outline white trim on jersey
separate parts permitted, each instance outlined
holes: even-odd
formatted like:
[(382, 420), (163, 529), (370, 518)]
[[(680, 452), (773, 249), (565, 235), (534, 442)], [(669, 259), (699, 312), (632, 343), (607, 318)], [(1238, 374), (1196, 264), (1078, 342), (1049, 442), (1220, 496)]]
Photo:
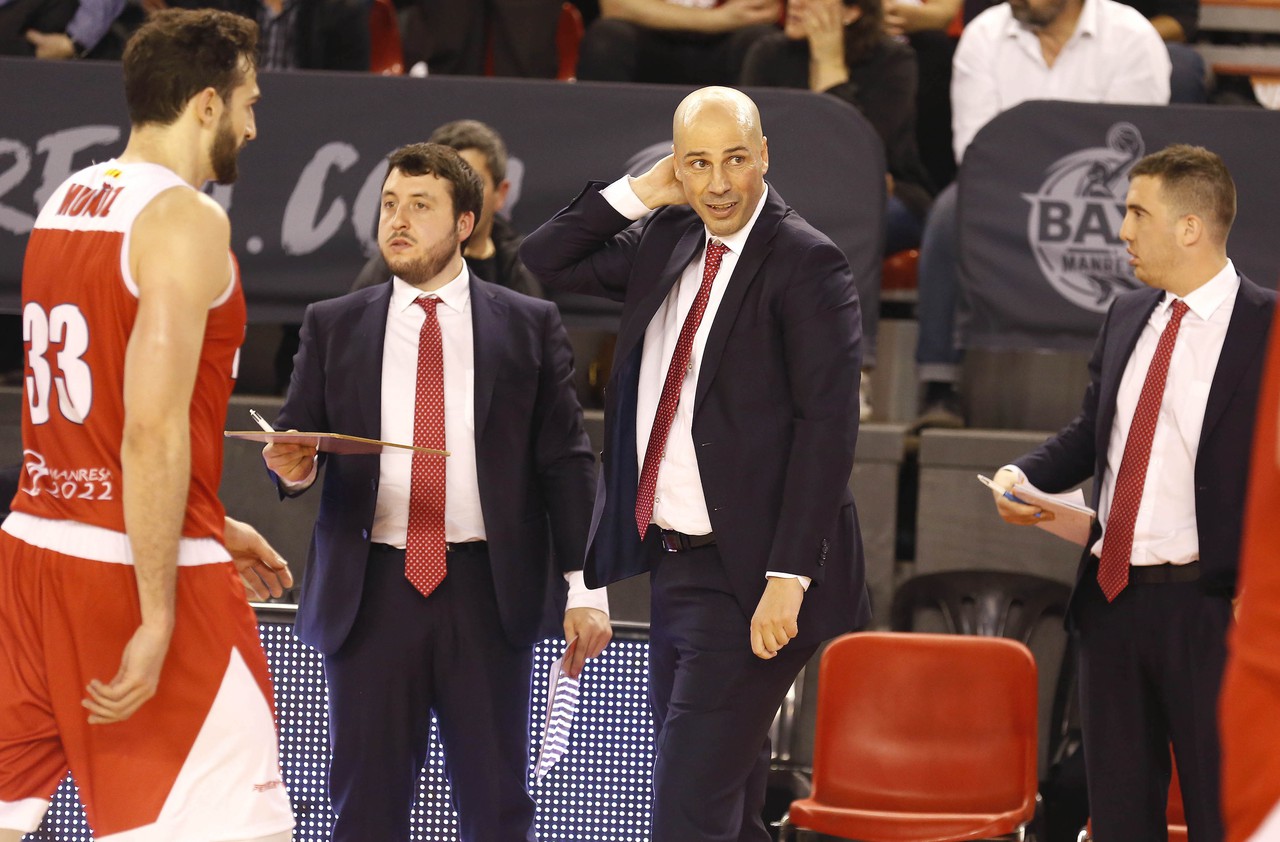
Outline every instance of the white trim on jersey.
[(281, 832), (295, 826), (292, 810), (280, 771), (277, 734), (271, 708), (239, 651), (233, 650), (218, 693), (154, 824), (100, 837), (100, 842), (216, 842), (229, 839), (253, 839)]
[(35, 832), (39, 826), (48, 810), (51, 802), (44, 799), (32, 798), (8, 802), (0, 800), (0, 829), (15, 830), (25, 833)]
[[(133, 564), (132, 551), (126, 534), (100, 527), (75, 521), (47, 519), (16, 511), (6, 517), (1, 528), (12, 536), (33, 546), (78, 558), (106, 563)], [(225, 547), (214, 538), (183, 538), (179, 542), (178, 566), (198, 566), (228, 561), (232, 558)]]
[(233, 294), (235, 290), (237, 282), (237, 270), (235, 262), (229, 252), (228, 257), (229, 281), (227, 286), (220, 296), (211, 303), (208, 309), (213, 310), (227, 302)]

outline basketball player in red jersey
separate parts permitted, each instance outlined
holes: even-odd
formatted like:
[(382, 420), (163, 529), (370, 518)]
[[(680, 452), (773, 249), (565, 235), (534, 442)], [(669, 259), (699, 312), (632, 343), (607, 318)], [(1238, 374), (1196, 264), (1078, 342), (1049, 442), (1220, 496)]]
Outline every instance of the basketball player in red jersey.
[(55, 192), (38, 217), (27, 248), (23, 282), (23, 324), (27, 361), (23, 480), (0, 536), (0, 842), (11, 842), (37, 827), (68, 767), (75, 777), (97, 840), (207, 842), (289, 840), (294, 820), (280, 774), (270, 678), (240, 571), (274, 594), (290, 582), (286, 566), (253, 529), (227, 518), (217, 496), (222, 466), (221, 432), (245, 327), (245, 303), (230, 245), (228, 216), (198, 189), (208, 180), (234, 181), (238, 150), (255, 135), (257, 26), (242, 17), (210, 11), (169, 11), (155, 15), (132, 39), (122, 60), (132, 131), (123, 155), (75, 174)]

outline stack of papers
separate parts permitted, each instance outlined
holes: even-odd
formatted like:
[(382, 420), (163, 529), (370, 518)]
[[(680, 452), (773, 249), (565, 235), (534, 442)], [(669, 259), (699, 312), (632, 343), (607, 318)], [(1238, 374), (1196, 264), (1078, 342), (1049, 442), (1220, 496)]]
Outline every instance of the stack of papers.
[[(1056, 494), (1043, 491), (1028, 483), (1021, 483), (1014, 486), (1010, 493), (1017, 501), (1038, 507), (1053, 514), (1053, 518), (1038, 522), (1036, 526), (1050, 533), (1083, 547), (1087, 543), (1096, 513), (1086, 505), (1082, 489), (1077, 488), (1070, 492)], [(979, 475), (978, 479), (984, 484), (998, 491), (1003, 490), (987, 477)]]
[(581, 680), (572, 678), (563, 669), (564, 662), (572, 657), (577, 641), (576, 637), (567, 644), (564, 654), (552, 663), (549, 669), (546, 713), (541, 744), (535, 768), (535, 778), (540, 781), (561, 758), (568, 749), (571, 725), (577, 710)]

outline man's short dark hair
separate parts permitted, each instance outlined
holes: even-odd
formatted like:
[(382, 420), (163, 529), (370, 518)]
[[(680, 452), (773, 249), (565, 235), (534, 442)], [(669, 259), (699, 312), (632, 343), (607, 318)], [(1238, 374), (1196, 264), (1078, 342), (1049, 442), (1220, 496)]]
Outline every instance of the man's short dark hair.
[(192, 97), (211, 86), (224, 101), (229, 101), (233, 89), (243, 81), (246, 67), (255, 67), (259, 28), (254, 21), (240, 15), (214, 10), (167, 9), (153, 14), (130, 39), (123, 55), (125, 94), (132, 125), (169, 125), (177, 119)]
[(483, 189), (480, 177), (471, 167), (452, 147), (437, 143), (417, 143), (401, 147), (388, 156), (388, 175), (395, 169), (408, 176), (433, 175), (447, 182), (450, 186), (455, 222), (463, 213), (471, 212), (475, 218), (479, 218), (483, 197)]
[(1178, 216), (1194, 214), (1205, 220), (1218, 239), (1224, 244), (1236, 216), (1236, 188), (1227, 167), (1219, 155), (1202, 147), (1183, 144), (1174, 144), (1141, 159), (1130, 171), (1129, 177), (1147, 176), (1159, 179), (1163, 199)]
[(503, 139), (493, 128), (482, 122), (470, 118), (447, 123), (437, 128), (428, 139), (428, 142), (448, 146), (460, 152), (470, 149), (474, 149), (483, 155), (488, 163), (487, 168), (495, 186), (500, 185), (506, 177), (508, 162), (508, 153)]

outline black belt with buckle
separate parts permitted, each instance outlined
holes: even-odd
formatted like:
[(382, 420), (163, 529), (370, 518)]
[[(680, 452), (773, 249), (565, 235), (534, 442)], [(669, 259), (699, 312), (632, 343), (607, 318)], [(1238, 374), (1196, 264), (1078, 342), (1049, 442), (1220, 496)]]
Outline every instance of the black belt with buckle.
[(1129, 583), (1147, 584), (1156, 583), (1183, 583), (1196, 581), (1200, 578), (1201, 574), (1199, 560), (1184, 564), (1131, 565), (1129, 569)]
[[(487, 552), (487, 541), (473, 541), (458, 543), (446, 543), (446, 552), (456, 554), (471, 554)], [(379, 553), (404, 555), (406, 551), (404, 548), (399, 548), (384, 544), (372, 543), (371, 550)]]
[(716, 544), (716, 539), (714, 533), (710, 533), (699, 535), (689, 535), (672, 530), (661, 529), (660, 532), (663, 551), (673, 553), (682, 552)]
[(470, 541), (459, 543), (446, 543), (446, 549), (448, 553), (459, 554), (470, 554), (487, 552), (487, 541)]

